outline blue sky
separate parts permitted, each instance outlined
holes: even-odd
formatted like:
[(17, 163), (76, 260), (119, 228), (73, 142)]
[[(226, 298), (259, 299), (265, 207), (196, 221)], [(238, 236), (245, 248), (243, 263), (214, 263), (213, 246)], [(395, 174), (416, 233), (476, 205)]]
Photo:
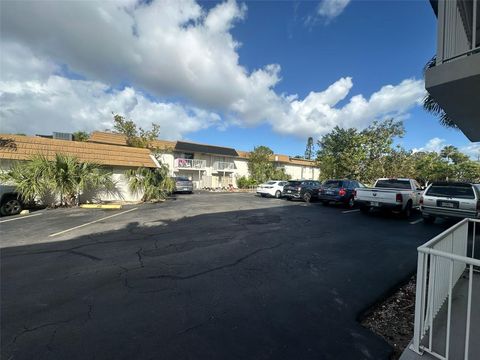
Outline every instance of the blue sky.
[(428, 1), (363, 1), (359, 0), (279, 1), (233, 1), (209, 2), (157, 0), (139, 3), (135, 0), (120, 0), (116, 2), (88, 1), (71, 3), (55, 2), (47, 9), (37, 2), (2, 2), (1, 65), (0, 83), (2, 130), (6, 132), (47, 133), (52, 131), (101, 130), (112, 128), (111, 112), (120, 113), (146, 128), (153, 121), (161, 125), (162, 137), (228, 146), (247, 151), (258, 145), (269, 145), (276, 153), (303, 155), (307, 136), (313, 136), (316, 140), (336, 126), (364, 128), (374, 120), (392, 116), (404, 120), (407, 135), (397, 142), (409, 149), (437, 150), (446, 144), (453, 144), (474, 156), (480, 152), (478, 143), (472, 144), (461, 132), (441, 127), (436, 119), (422, 110), (417, 101), (423, 96), (422, 67), (435, 52), (436, 20)]

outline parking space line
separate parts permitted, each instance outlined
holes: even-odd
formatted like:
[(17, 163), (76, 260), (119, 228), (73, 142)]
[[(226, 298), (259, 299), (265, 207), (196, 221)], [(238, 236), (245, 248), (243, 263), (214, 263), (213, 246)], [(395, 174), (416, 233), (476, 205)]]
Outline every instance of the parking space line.
[(359, 209), (352, 209), (354, 210), (349, 210), (343, 211), (341, 212), (345, 214), (347, 213), (358, 212), (361, 210)]
[(423, 221), (423, 219), (421, 218), (419, 219), (418, 219), (409, 223), (412, 225), (414, 225), (419, 223)]
[(9, 219), (4, 220), (0, 221), (0, 223), (8, 222), (17, 220), (24, 219), (40, 215), (44, 214), (42, 213), (34, 213), (36, 214), (32, 214), (27, 216), (20, 216), (15, 218)]
[(52, 234), (48, 236), (50, 237), (54, 237), (65, 233), (74, 230), (93, 224), (101, 221), (115, 217), (124, 214), (131, 212), (138, 209), (138, 207), (131, 209), (118, 213), (105, 217), (96, 220), (80, 225)]

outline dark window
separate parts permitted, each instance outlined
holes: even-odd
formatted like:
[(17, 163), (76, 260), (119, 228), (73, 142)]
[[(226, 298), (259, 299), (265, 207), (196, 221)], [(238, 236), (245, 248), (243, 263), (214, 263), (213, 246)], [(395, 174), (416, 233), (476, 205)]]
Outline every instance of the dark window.
[(411, 189), (410, 182), (409, 180), (388, 179), (386, 180), (378, 180), (376, 184), (375, 185), (376, 188), (387, 188), (406, 189)]
[(329, 180), (325, 182), (324, 187), (331, 188), (339, 188), (344, 186), (343, 183), (343, 181), (337, 180)]
[(176, 182), (177, 181), (189, 181), (191, 180), (187, 177), (183, 176), (178, 176), (174, 178)]
[(473, 188), (470, 186), (466, 186), (444, 185), (432, 185), (428, 191), (426, 195), (430, 196), (450, 198), (471, 199), (475, 199)]
[(303, 182), (297, 181), (289, 181), (288, 184), (290, 186), (300, 186), (302, 183)]

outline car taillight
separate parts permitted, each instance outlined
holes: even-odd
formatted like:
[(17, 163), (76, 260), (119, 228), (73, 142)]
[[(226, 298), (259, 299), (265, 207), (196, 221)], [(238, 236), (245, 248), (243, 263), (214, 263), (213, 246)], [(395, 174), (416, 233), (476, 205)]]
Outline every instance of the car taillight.
[(346, 194), (346, 190), (343, 188), (342, 187), (339, 191), (339, 195), (342, 196), (344, 196)]
[(401, 202), (399, 203), (403, 202), (403, 199), (402, 194), (396, 194), (396, 202)]
[(419, 201), (420, 205), (423, 205), (424, 201), (424, 200), (423, 196), (422, 196)]

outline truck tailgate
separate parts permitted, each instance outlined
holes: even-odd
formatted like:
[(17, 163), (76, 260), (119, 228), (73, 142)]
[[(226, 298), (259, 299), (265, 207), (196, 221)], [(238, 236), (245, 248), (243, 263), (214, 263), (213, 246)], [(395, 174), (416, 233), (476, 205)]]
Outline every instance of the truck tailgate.
[(388, 189), (366, 188), (360, 188), (356, 190), (357, 194), (357, 200), (362, 201), (367, 201), (385, 203), (396, 203), (396, 194), (400, 192), (398, 189)]

